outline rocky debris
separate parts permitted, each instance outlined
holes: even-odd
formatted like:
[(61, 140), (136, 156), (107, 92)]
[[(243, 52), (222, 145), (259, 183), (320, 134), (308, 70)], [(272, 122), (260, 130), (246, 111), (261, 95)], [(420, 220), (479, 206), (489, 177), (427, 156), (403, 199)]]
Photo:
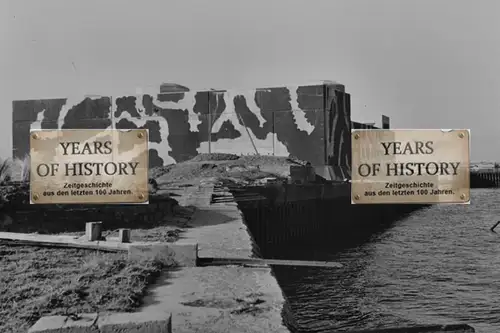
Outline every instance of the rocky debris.
[(201, 154), (190, 160), (176, 164), (170, 165), (162, 168), (158, 168), (150, 174), (151, 178), (155, 175), (160, 187), (164, 184), (180, 183), (201, 178), (210, 178), (223, 179), (243, 185), (250, 185), (265, 184), (272, 182), (286, 181), (290, 174), (290, 166), (295, 165), (306, 165), (307, 162), (291, 157), (283, 157), (256, 155), (239, 155), (230, 154), (214, 153), (212, 154)]
[(226, 171), (229, 172), (235, 172), (254, 171), (260, 171), (260, 167), (259, 165), (255, 166), (249, 165), (250, 166), (238, 165), (230, 165), (226, 167)]
[(0, 209), (3, 210), (7, 205), (12, 208), (21, 206), (29, 204), (29, 194), (30, 190), (29, 187), (29, 183), (15, 183), (11, 182), (4, 185), (0, 187)]
[(190, 162), (194, 162), (213, 161), (225, 161), (236, 160), (240, 158), (240, 156), (234, 154), (222, 153), (203, 153), (196, 156), (190, 160)]
[(154, 178), (149, 178), (148, 183), (148, 189), (150, 194), (152, 194), (157, 193), (157, 192), (159, 188), (158, 184)]
[(149, 178), (157, 180), (156, 179), (169, 172), (175, 165), (176, 164), (169, 164), (169, 165), (158, 167), (151, 168), (149, 171)]

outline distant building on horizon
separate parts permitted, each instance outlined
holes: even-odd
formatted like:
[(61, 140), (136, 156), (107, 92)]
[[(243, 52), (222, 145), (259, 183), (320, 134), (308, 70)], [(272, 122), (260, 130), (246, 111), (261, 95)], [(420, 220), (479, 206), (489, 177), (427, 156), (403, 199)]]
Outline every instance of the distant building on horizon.
[(160, 86), (160, 93), (171, 93), (188, 92), (191, 90), (190, 89), (182, 85), (174, 83), (162, 83)]

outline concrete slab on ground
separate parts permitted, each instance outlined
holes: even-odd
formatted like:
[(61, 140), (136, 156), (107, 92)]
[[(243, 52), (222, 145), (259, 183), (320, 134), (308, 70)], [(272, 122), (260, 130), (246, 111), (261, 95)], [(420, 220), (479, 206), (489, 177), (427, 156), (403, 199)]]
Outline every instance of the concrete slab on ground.
[(128, 251), (129, 260), (157, 259), (167, 265), (196, 266), (198, 254), (198, 245), (195, 240), (182, 239), (172, 243), (149, 243), (130, 244)]
[(183, 239), (187, 239), (198, 243), (198, 257), (216, 257), (220, 258), (231, 257), (237, 257), (248, 258), (252, 257), (252, 253), (253, 242), (249, 231), (244, 223), (242, 214), (236, 206), (224, 206), (220, 205), (217, 207), (212, 206), (208, 207), (200, 207), (193, 215), (190, 225), (192, 228), (186, 230), (182, 235)]
[(276, 280), (272, 275), (270, 268), (226, 267), (185, 267), (175, 271), (165, 272), (155, 287), (151, 288), (150, 295), (143, 299), (146, 305), (139, 310), (143, 313), (158, 312), (172, 313), (173, 333), (212, 332), (229, 332), (227, 333), (249, 332), (290, 333), (283, 323), (282, 313), (285, 300)]
[(172, 333), (172, 327), (171, 314), (163, 312), (159, 313), (150, 312), (138, 314), (138, 313), (88, 314), (81, 314), (78, 319), (65, 316), (51, 316), (43, 317), (29, 329), (28, 333), (59, 333), (63, 332), (72, 333)]
[[(139, 310), (144, 313), (164, 311), (172, 314), (173, 331), (177, 333), (198, 332), (249, 332), (290, 333), (283, 320), (284, 315), (292, 322), (291, 314), (281, 289), (270, 267), (216, 266), (218, 267), (185, 267), (169, 272), (165, 272), (156, 285), (150, 289), (150, 293), (144, 300), (144, 306)], [(194, 199), (198, 190), (207, 201), (207, 188), (211, 196), (214, 186), (206, 179), (203, 187), (193, 187), (186, 189), (192, 199), (186, 201), (196, 206), (197, 210), (189, 223), (190, 227), (182, 235), (182, 239), (198, 242), (198, 256), (224, 258), (231, 257), (252, 258), (255, 245), (243, 220), (243, 216), (235, 203), (212, 204)]]

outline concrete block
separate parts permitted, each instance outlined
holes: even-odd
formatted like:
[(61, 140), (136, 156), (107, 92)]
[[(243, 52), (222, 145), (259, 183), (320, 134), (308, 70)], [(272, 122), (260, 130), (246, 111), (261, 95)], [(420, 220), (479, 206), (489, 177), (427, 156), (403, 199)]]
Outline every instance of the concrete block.
[(94, 241), (101, 240), (102, 224), (102, 222), (90, 222), (86, 223), (86, 237), (87, 241)]
[(129, 243), (130, 241), (131, 234), (131, 230), (129, 229), (119, 229), (119, 242), (124, 243)]
[(347, 333), (474, 333), (475, 329), (469, 325), (463, 324), (453, 324), (449, 325), (423, 325), (408, 327), (402, 327), (384, 328), (350, 331), (345, 332)]
[(181, 239), (171, 244), (171, 248), (172, 247), (176, 254), (175, 258), (178, 263), (183, 266), (188, 267), (194, 267), (197, 265), (198, 255), (198, 243), (195, 241), (187, 239)]
[(174, 243), (162, 243), (140, 244), (136, 244), (132, 243), (129, 247), (129, 259), (133, 260), (156, 259), (161, 261), (167, 265), (172, 265), (176, 264), (181, 266), (192, 267), (196, 266), (198, 254), (198, 243), (187, 240), (182, 240)]
[(100, 333), (97, 324), (98, 314), (82, 314), (78, 320), (74, 320), (66, 316), (49, 316), (40, 318), (28, 331), (28, 333), (91, 333)]
[(100, 333), (148, 333), (152, 332), (159, 333), (172, 333), (172, 317), (170, 313), (159, 314), (155, 313), (114, 313), (116, 314), (101, 315), (98, 320), (97, 324)]
[(40, 318), (28, 331), (30, 333), (122, 333), (147, 333), (151, 332), (160, 333), (172, 333), (172, 317), (170, 313), (149, 313), (130, 313), (92, 314), (84, 314), (80, 315), (81, 319), (77, 320), (73, 320), (65, 316), (49, 316)]

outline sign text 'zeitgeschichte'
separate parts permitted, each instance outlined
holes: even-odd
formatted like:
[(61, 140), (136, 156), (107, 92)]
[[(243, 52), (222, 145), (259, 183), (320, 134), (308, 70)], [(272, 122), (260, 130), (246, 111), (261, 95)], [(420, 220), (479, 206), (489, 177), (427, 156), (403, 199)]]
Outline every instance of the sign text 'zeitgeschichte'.
[(352, 135), (352, 203), (468, 203), (470, 198), (469, 177), (469, 148), (470, 132), (466, 130), (353, 130)]
[(31, 167), (30, 180), (31, 202), (35, 204), (60, 203), (148, 203), (148, 131), (141, 129), (123, 131), (117, 130), (36, 130), (31, 132), (30, 139), (30, 153)]

